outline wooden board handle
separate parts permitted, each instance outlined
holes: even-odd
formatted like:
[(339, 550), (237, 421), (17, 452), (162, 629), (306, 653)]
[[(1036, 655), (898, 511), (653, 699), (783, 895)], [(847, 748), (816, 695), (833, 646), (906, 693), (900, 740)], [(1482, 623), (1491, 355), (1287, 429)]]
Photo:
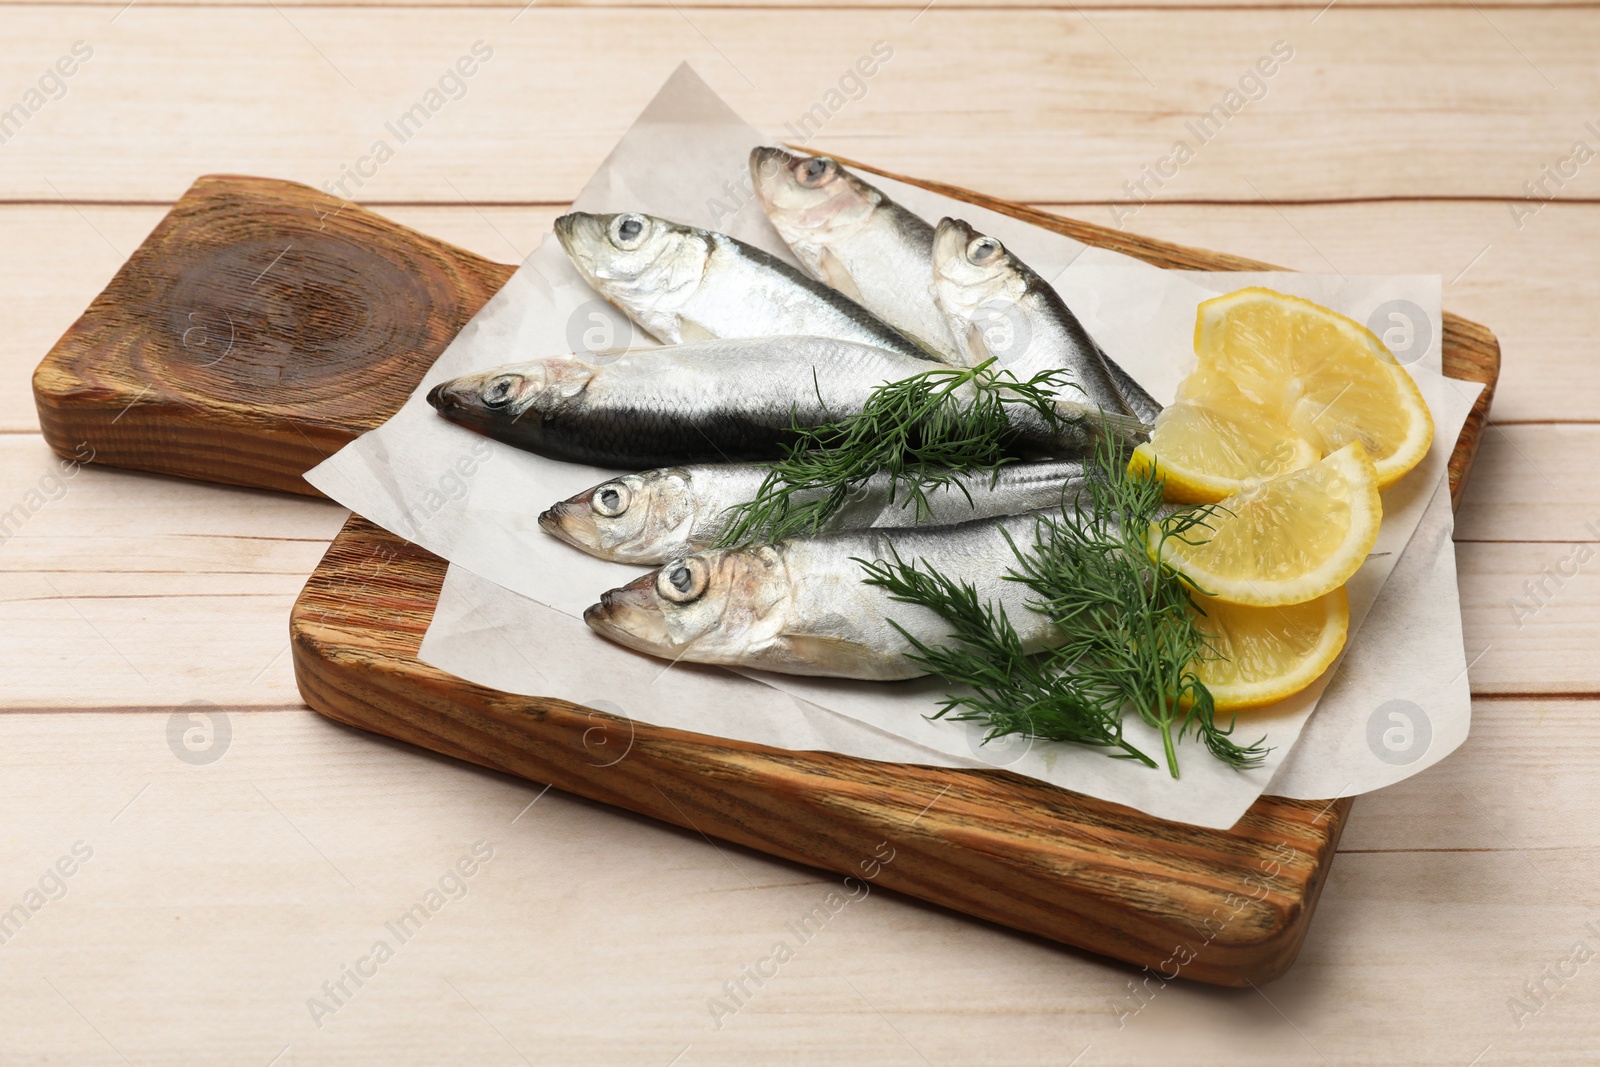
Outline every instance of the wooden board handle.
[(301, 477), (306, 470), (397, 411), (444, 348), (515, 269), (473, 255), (300, 184), (263, 178), (207, 175), (192, 186), (40, 364), (32, 380), (44, 439), (64, 457), (92, 450), (94, 463), (319, 496)]

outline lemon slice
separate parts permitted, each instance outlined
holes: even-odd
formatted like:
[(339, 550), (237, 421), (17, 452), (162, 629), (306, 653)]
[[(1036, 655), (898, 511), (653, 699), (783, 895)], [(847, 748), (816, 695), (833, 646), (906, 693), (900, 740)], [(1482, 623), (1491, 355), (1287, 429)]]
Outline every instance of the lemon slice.
[(1356, 322), (1309, 301), (1261, 288), (1247, 288), (1200, 304), (1194, 345), (1202, 364), (1225, 373), (1246, 397), (1272, 412), (1297, 434), (1327, 454), (1358, 440), (1373, 459), (1380, 489), (1396, 482), (1426, 456), (1433, 437), (1433, 422), (1416, 384), (1374, 333)]
[[(1352, 443), (1308, 468), (1266, 480), (1218, 503), (1209, 519), (1209, 538), (1196, 545), (1174, 536), (1163, 538), (1160, 523), (1150, 524), (1148, 550), (1185, 575), (1206, 594), (1231, 603), (1268, 607), (1302, 603), (1327, 594), (1345, 583), (1361, 565), (1376, 540), (1381, 519), (1381, 505), (1373, 463), (1359, 443)], [(1208, 531), (1196, 530), (1190, 540), (1199, 542)]]
[(1151, 439), (1135, 448), (1129, 469), (1137, 474), (1155, 468), (1165, 480), (1164, 494), (1167, 500), (1185, 503), (1214, 503), (1239, 492), (1254, 482), (1308, 467), (1322, 457), (1319, 447), (1299, 436), (1260, 405), (1247, 398), (1227, 376), (1202, 366), (1185, 380), (1174, 403), (1165, 407), (1156, 419)]
[(1348, 599), (1343, 587), (1303, 604), (1267, 608), (1236, 605), (1204, 597), (1195, 598), (1204, 615), (1196, 619), (1197, 626), (1207, 637), (1216, 656), (1197, 663), (1197, 672), (1211, 693), (1218, 712), (1237, 711), (1273, 704), (1306, 688), (1324, 673), (1345, 646), (1349, 619)]

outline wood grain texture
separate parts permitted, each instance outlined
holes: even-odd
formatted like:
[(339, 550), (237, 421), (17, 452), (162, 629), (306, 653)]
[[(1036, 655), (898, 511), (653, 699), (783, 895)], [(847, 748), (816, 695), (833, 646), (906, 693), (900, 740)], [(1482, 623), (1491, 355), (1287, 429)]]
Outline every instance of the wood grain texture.
[[(876, 889), (837, 915), (733, 1018), (716, 1027), (706, 1002), (788, 933), (786, 927), (841, 887), (839, 878), (603, 805), (341, 726), (309, 712), (224, 707), (234, 731), (225, 758), (204, 768), (180, 762), (161, 739), (164, 713), (0, 715), (0, 869), (12, 873), (7, 902), (74, 840), (85, 838), (97, 855), (0, 955), (0, 1023), (7, 1063), (125, 1066), (62, 994), (138, 1067), (230, 1064), (284, 1067), (523, 1066), (507, 1042), (540, 1067), (664, 1067), (691, 1045), (675, 1067), (955, 1066), (1062, 1067), (1091, 1044), (1076, 1067), (1463, 1067), (1493, 1042), (1478, 1066), (1589, 1063), (1600, 991), (1587, 969), (1519, 1031), (1504, 1001), (1569, 950), (1600, 903), (1592, 872), (1600, 840), (1595, 701), (1478, 701), (1472, 738), (1439, 768), (1363, 799), (1353, 813), (1301, 958), (1285, 977), (1256, 991), (1171, 983), (1135, 1018), (1118, 1018), (1141, 971)], [(316, 1028), (304, 1000), (387, 932), (383, 930), (477, 840), (493, 844), (496, 858), (338, 1014)]]
[[(41, 111), (6, 145), (0, 199), (173, 201), (199, 173), (265, 173), (323, 188), (387, 140), (396, 154), (347, 195), (393, 202), (568, 203), (677, 63), (687, 59), (746, 120), (775, 136), (817, 104), (879, 39), (895, 48), (895, 57), (823, 127), (827, 142), (905, 173), (931, 174), (1022, 202), (1107, 201), (1170, 153), (1186, 124), (1219, 103), (1280, 39), (1297, 54), (1156, 197), (1241, 203), (1421, 196), (1514, 199), (1586, 133), (1600, 89), (1593, 53), (1600, 11), (1587, 9), (1363, 8), (1335, 4), (1323, 18), (1304, 8), (1076, 12), (955, 8), (868, 10), (630, 8), (403, 8), (375, 15), (365, 7), (135, 7), (112, 23), (121, 3), (91, 7), (0, 6), (13, 93), (19, 93), (77, 37), (97, 48), (62, 98)], [(403, 143), (386, 129), (480, 39), (496, 51), (460, 94)], [(1595, 181), (1588, 167), (1554, 195), (1594, 199)]]
[(175, 709), (195, 701), (250, 707), (298, 706), (284, 620), (310, 572), (349, 513), (332, 503), (255, 490), (209, 485), (88, 465), (64, 466), (37, 434), (0, 434), (0, 606), (0, 707), (8, 716), (29, 709)]
[(55, 346), (33, 375), (34, 392), (44, 437), (64, 457), (87, 447), (96, 463), (315, 496), (300, 476), (317, 462), (394, 413), (451, 339), (512, 271), (408, 230), (313, 189), (267, 179), (214, 176), (197, 181)]

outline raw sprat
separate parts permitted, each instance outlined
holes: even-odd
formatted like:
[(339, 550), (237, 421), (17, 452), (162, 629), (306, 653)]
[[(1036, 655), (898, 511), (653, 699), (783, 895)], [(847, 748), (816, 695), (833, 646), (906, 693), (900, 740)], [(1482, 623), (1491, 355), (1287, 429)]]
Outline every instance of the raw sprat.
[(763, 251), (729, 236), (636, 212), (600, 215), (574, 211), (555, 220), (555, 232), (570, 260), (588, 284), (659, 341), (669, 344), (724, 338), (818, 336), (850, 341), (927, 359), (929, 353), (853, 301)]
[[(949, 391), (957, 401), (989, 387), (974, 369), (944, 368), (917, 357), (824, 337), (781, 337), (709, 341), (633, 351), (601, 363), (556, 357), (500, 367), (442, 383), (429, 392), (428, 401), (446, 418), (508, 443), (560, 460), (624, 469), (700, 462), (778, 459), (806, 431), (864, 411), (878, 389), (913, 379), (952, 382)], [(1083, 454), (1102, 434), (1133, 444), (1143, 439), (1148, 428), (1127, 416), (1106, 415), (1073, 400), (1050, 399), (1044, 410), (1019, 403), (1006, 406), (1006, 422), (998, 428), (1015, 454), (1066, 458)]]
[(968, 364), (990, 362), (1024, 380), (1044, 370), (1066, 370), (1071, 388), (1090, 404), (1108, 412), (1123, 412), (1150, 423), (1162, 408), (1102, 351), (1052, 286), (1000, 242), (958, 219), (945, 218), (938, 224), (933, 243), (934, 295)]
[[(589, 554), (612, 561), (659, 565), (686, 554), (715, 547), (726, 535), (739, 507), (759, 499), (773, 469), (761, 463), (683, 465), (618, 476), (554, 505), (538, 517), (541, 528)], [(894, 477), (881, 469), (848, 493), (841, 507), (821, 521), (816, 532), (946, 525), (1052, 507), (1075, 497), (1085, 483), (1082, 461), (1064, 460), (1013, 464), (955, 475), (948, 484), (925, 488), (919, 500), (897, 486)], [(822, 498), (821, 489), (796, 495), (800, 508)]]
[(933, 226), (827, 156), (799, 156), (775, 147), (758, 147), (751, 152), (749, 163), (754, 186), (768, 219), (808, 273), (863, 306), (946, 362), (957, 364), (964, 362), (951, 330), (931, 294)]

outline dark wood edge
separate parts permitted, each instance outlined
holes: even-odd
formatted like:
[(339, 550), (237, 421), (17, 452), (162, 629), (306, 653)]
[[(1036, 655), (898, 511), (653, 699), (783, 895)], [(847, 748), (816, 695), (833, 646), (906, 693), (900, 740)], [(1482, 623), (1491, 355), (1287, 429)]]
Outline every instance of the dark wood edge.
[[(881, 841), (896, 850), (896, 859), (875, 873), (874, 884), (1030, 933), (1156, 969), (1185, 946), (1195, 957), (1180, 970), (1184, 978), (1227, 986), (1267, 981), (1287, 970), (1299, 949), (1350, 806), (1263, 797), (1226, 833), (1165, 821), (1002, 771), (968, 771), (882, 763), (827, 753), (781, 751), (607, 716), (559, 699), (515, 696), (464, 682), (416, 660), (444, 576), (445, 561), (353, 516), (295, 604), (290, 624), (297, 678), (308, 703), (331, 718), (709, 835), (858, 879)], [(1219, 926), (1208, 945), (1202, 931), (1185, 931), (1177, 915), (1226, 915), (1230, 893), (1253, 882), (1263, 896)], [(599, 768), (591, 741), (598, 722), (628, 742), (626, 757)], [(1278, 869), (1261, 869), (1262, 857), (1282, 843)], [(378, 646), (373, 628), (386, 625)]]

